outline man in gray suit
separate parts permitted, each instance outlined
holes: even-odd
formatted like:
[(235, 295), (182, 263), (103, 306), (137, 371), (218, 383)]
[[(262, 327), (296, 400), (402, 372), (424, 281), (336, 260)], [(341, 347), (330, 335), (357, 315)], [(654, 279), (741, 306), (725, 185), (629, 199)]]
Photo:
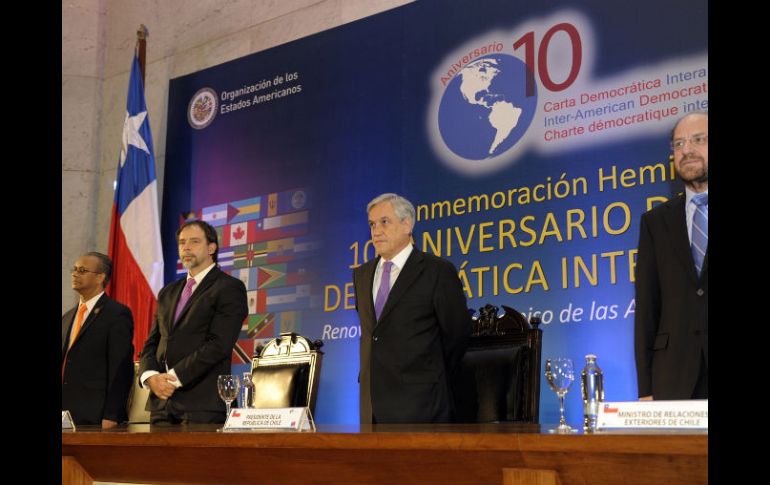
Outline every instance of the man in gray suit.
[(360, 353), (360, 418), (362, 423), (414, 423), (451, 422), (454, 418), (454, 404), (451, 386), (453, 375), (465, 351), (471, 331), (471, 323), (462, 287), (455, 268), (450, 262), (418, 250), (410, 242), (415, 216), (414, 206), (403, 197), (388, 193), (374, 199), (367, 206), (368, 220), (372, 238), (378, 257), (354, 270), (353, 276), (357, 307), (362, 329)]
[(685, 183), (685, 193), (676, 197), (644, 214), (641, 219), (636, 275), (635, 343), (639, 399), (708, 399), (708, 115), (704, 113), (692, 113), (679, 120), (672, 133), (672, 157), (677, 174)]

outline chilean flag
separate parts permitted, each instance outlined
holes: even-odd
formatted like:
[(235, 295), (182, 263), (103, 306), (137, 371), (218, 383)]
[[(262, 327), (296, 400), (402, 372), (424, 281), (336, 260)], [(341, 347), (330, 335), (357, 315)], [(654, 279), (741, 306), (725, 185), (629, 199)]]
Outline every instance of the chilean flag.
[(134, 321), (134, 338), (135, 360), (139, 354), (148, 335), (157, 305), (157, 296), (163, 282), (163, 258), (160, 233), (156, 175), (153, 145), (145, 101), (142, 77), (137, 54), (135, 53), (130, 76), (127, 101), (127, 111), (122, 134), (122, 143), (117, 173), (115, 195), (110, 229), (109, 254), (113, 262), (113, 272), (107, 290), (111, 297), (128, 306), (132, 310)]

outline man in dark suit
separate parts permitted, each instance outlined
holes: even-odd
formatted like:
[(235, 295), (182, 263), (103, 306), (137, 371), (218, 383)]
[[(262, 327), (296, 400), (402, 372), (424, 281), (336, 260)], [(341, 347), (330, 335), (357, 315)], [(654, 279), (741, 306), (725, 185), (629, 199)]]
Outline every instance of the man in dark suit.
[(361, 325), (360, 370), (360, 418), (362, 423), (416, 423), (451, 422), (454, 417), (454, 405), (451, 384), (454, 373), (466, 349), (471, 330), (471, 323), (462, 287), (455, 268), (450, 262), (418, 250), (410, 242), (415, 216), (414, 206), (407, 200), (395, 194), (382, 194), (368, 204), (367, 211), (372, 240), (379, 257), (355, 269), (353, 275), (357, 308)]
[(96, 252), (89, 252), (78, 259), (72, 269), (72, 288), (80, 295), (80, 304), (62, 315), (62, 410), (69, 410), (76, 424), (101, 425), (104, 429), (114, 427), (127, 419), (126, 405), (133, 378), (133, 318), (129, 308), (113, 300), (104, 294), (104, 289), (111, 277), (112, 262), (106, 255)]
[(641, 220), (636, 273), (635, 345), (639, 397), (644, 400), (708, 398), (708, 115), (704, 113), (692, 113), (679, 120), (672, 133), (672, 157), (677, 174), (685, 183), (686, 192), (643, 214)]
[(140, 383), (151, 390), (146, 409), (151, 411), (151, 424), (221, 423), (225, 421), (225, 404), (218, 396), (217, 385), (218, 375), (231, 373), (231, 353), (248, 311), (245, 285), (240, 281), (217, 268), (218, 240), (215, 228), (203, 221), (190, 221), (177, 230), (176, 236), (180, 258), (184, 267), (188, 269), (187, 277), (166, 286), (159, 292), (157, 310), (153, 325), (140, 357)]

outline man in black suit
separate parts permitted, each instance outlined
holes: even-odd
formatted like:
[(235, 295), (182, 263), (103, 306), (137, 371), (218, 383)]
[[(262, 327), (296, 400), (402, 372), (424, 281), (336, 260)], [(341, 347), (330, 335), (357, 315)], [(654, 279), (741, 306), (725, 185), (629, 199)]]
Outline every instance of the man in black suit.
[(360, 371), (360, 418), (362, 423), (416, 423), (451, 422), (455, 416), (451, 384), (454, 373), (466, 349), (471, 330), (471, 323), (462, 287), (455, 268), (450, 262), (418, 250), (410, 242), (416, 212), (409, 201), (395, 194), (382, 194), (368, 204), (367, 211), (372, 240), (379, 257), (355, 269), (353, 273), (357, 309), (361, 324)]
[(692, 113), (679, 120), (672, 133), (672, 157), (677, 174), (684, 181), (686, 192), (643, 214), (641, 220), (636, 273), (635, 343), (639, 399), (708, 399), (708, 115), (704, 113)]
[(245, 285), (240, 281), (217, 268), (218, 240), (215, 228), (203, 221), (190, 221), (177, 230), (176, 236), (180, 258), (184, 267), (188, 269), (187, 277), (165, 286), (159, 293), (157, 310), (153, 325), (140, 357), (140, 383), (151, 390), (146, 409), (151, 411), (151, 424), (221, 423), (225, 421), (225, 405), (217, 393), (217, 375), (231, 373), (231, 353), (248, 311)]
[(62, 410), (69, 410), (76, 424), (100, 425), (105, 429), (114, 427), (127, 419), (126, 405), (133, 378), (133, 319), (130, 309), (105, 295), (104, 290), (111, 277), (112, 262), (106, 255), (96, 252), (90, 252), (78, 258), (72, 270), (72, 288), (80, 295), (80, 304), (62, 315)]

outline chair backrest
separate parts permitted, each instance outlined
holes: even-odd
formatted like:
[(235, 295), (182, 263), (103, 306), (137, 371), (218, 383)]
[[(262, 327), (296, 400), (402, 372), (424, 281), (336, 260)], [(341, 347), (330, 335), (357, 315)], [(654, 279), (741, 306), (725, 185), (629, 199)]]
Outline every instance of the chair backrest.
[(528, 322), (522, 314), (512, 308), (504, 306), (505, 314), (497, 316), (497, 308), (487, 304), (480, 312), (479, 316), (473, 318), (474, 327), (468, 348), (459, 368), (455, 388), (456, 417), (459, 422), (512, 422), (539, 423), (540, 367), (542, 340), (542, 331), (538, 327), (541, 319), (534, 317)]
[(280, 336), (270, 341), (263, 347), (258, 347), (252, 362), (251, 374), (255, 389), (252, 406), (258, 408), (303, 407), (308, 406), (312, 414), (314, 411), (323, 354), (319, 349), (324, 343), (319, 340), (312, 342), (294, 333), (282, 333)]
[(128, 418), (128, 424), (150, 423), (150, 411), (145, 410), (146, 405), (149, 395), (150, 389), (142, 387), (139, 383), (138, 375), (139, 363), (138, 361), (134, 363), (134, 375), (133, 384), (129, 394), (127, 402)]

